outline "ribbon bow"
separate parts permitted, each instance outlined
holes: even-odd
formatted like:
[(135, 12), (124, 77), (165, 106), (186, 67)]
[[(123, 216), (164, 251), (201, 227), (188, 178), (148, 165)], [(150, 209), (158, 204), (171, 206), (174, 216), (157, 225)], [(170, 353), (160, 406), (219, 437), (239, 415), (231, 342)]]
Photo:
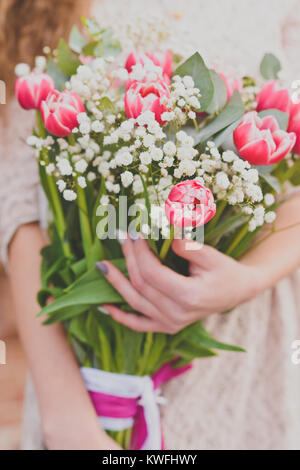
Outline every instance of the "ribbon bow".
[(136, 450), (161, 450), (163, 446), (160, 418), (160, 414), (158, 405), (159, 399), (157, 392), (159, 387), (170, 380), (184, 373), (191, 368), (191, 364), (180, 368), (172, 368), (172, 362), (164, 365), (152, 376), (138, 376), (106, 372), (98, 369), (84, 367), (80, 370), (96, 411), (104, 430), (119, 431), (133, 427), (130, 448)]

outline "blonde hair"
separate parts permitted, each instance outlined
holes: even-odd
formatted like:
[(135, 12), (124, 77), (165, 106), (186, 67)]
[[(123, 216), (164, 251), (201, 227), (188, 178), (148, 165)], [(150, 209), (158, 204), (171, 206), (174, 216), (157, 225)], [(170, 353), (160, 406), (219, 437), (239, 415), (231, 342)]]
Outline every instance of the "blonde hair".
[(14, 75), (14, 68), (17, 63), (24, 62), (33, 65), (34, 57), (43, 53), (43, 49), (46, 45), (53, 49), (57, 44), (59, 37), (67, 37), (74, 23), (78, 23), (81, 15), (87, 14), (91, 1), (85, 0), (1, 0), (0, 5), (0, 78), (6, 85), (7, 93), (8, 97), (12, 95), (15, 78)]

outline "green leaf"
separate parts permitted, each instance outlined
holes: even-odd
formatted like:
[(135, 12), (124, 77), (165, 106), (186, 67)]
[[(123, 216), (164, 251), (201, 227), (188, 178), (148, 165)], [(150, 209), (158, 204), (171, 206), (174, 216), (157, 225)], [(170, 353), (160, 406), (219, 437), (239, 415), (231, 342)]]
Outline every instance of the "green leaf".
[(210, 72), (214, 87), (214, 93), (213, 98), (209, 106), (206, 110), (208, 114), (213, 114), (221, 110), (226, 105), (227, 99), (227, 90), (224, 82), (219, 75), (214, 70), (210, 70)]
[(209, 70), (206, 66), (202, 58), (198, 52), (197, 52), (188, 59), (176, 69), (173, 75), (178, 75), (182, 77), (187, 76), (187, 75), (192, 77), (194, 81), (195, 85), (200, 91), (201, 95), (200, 100), (200, 111), (206, 111), (210, 104), (213, 98), (214, 92), (214, 87), (211, 75)]
[(82, 50), (82, 53), (86, 56), (100, 56), (101, 54), (100, 50), (101, 42), (99, 41), (92, 41), (84, 46)]
[(61, 38), (58, 45), (57, 54), (57, 62), (58, 66), (62, 72), (66, 75), (70, 77), (76, 73), (77, 69), (81, 64), (80, 60), (78, 58), (70, 49), (67, 43), (62, 39)]
[(102, 278), (99, 272), (99, 279), (94, 281), (89, 282), (72, 290), (45, 307), (38, 315), (42, 315), (44, 314), (48, 315), (63, 309), (67, 309), (75, 306), (79, 307), (85, 305), (99, 305), (106, 303), (122, 303), (123, 301), (122, 297), (117, 292), (108, 282), (105, 278)]
[(88, 18), (82, 17), (81, 20), (83, 24), (89, 33), (93, 38), (93, 39), (97, 40), (100, 38), (102, 30), (100, 26), (97, 21), (93, 18)]
[(82, 52), (82, 48), (87, 44), (86, 40), (77, 27), (77, 26), (74, 25), (71, 31), (69, 38), (69, 45), (70, 49), (79, 54)]
[(261, 63), (260, 66), (260, 72), (263, 78), (267, 79), (277, 79), (278, 77), (278, 73), (281, 69), (281, 64), (279, 60), (271, 53), (267, 53), (263, 58)]
[(197, 344), (191, 342), (187, 340), (185, 340), (177, 346), (175, 350), (174, 349), (174, 354), (184, 358), (189, 359), (189, 361), (191, 361), (196, 358), (199, 358), (212, 357), (217, 355), (214, 351), (208, 348), (203, 347)]
[(68, 76), (67, 76), (63, 73), (55, 62), (51, 58), (48, 60), (47, 69), (47, 73), (53, 78), (57, 90), (61, 91), (65, 88), (65, 84), (68, 79)]
[(259, 166), (255, 167), (258, 171), (261, 178), (278, 194), (280, 194), (282, 189), (280, 181), (274, 176), (269, 173), (261, 172), (259, 168)]
[(106, 97), (102, 97), (99, 101), (99, 109), (102, 111), (107, 112), (111, 112), (114, 110), (114, 106), (112, 102), (109, 98), (105, 96)]
[(241, 121), (241, 119), (239, 119), (227, 127), (223, 130), (218, 133), (214, 136), (213, 140), (217, 148), (218, 147), (219, 147), (231, 136)]
[(40, 306), (43, 307), (46, 305), (47, 300), (51, 297), (57, 298), (63, 295), (63, 290), (60, 288), (54, 287), (50, 287), (52, 288), (44, 288), (39, 291), (37, 295), (37, 299)]
[(218, 238), (228, 234), (229, 233), (234, 230), (245, 222), (244, 217), (246, 216), (242, 213), (238, 214), (228, 218), (227, 219), (227, 216), (225, 221), (220, 223), (214, 228), (210, 231), (205, 231), (205, 243), (209, 243), (218, 237)]
[(299, 186), (300, 184), (300, 160), (296, 160), (294, 163), (293, 169), (295, 170), (293, 174), (289, 180), (293, 186)]
[(242, 117), (244, 113), (244, 106), (240, 95), (238, 91), (235, 91), (225, 107), (218, 116), (209, 123), (203, 128), (201, 129), (196, 138), (196, 144), (203, 142), (207, 140), (211, 137), (216, 134)]
[(258, 113), (258, 115), (262, 118), (270, 115), (275, 117), (278, 123), (280, 128), (285, 131), (287, 130), (288, 126), (289, 118), (289, 114), (276, 109), (268, 109)]
[[(79, 304), (81, 305), (76, 304), (63, 308), (62, 308), (56, 311), (50, 312), (49, 316), (46, 321), (45, 319), (44, 325), (50, 325), (58, 322), (62, 322), (80, 315), (87, 310), (88, 310), (89, 306), (88, 304)], [(58, 301), (54, 301), (51, 305), (56, 304), (54, 303)], [(38, 315), (39, 316), (43, 311)]]

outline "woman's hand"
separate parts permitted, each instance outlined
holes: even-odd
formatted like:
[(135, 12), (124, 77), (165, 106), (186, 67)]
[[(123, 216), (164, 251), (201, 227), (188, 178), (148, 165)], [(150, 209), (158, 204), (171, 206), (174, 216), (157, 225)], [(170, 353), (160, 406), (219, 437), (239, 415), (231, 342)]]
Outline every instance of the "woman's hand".
[(163, 265), (150, 249), (146, 240), (139, 238), (135, 240), (127, 238), (122, 248), (125, 256), (130, 280), (125, 277), (117, 268), (107, 261), (102, 262), (97, 264), (99, 270), (105, 275), (108, 280), (134, 310), (143, 314), (142, 316), (125, 312), (112, 305), (103, 305), (114, 319), (134, 330), (141, 331), (164, 332), (172, 335), (185, 327), (214, 313), (228, 310), (251, 298), (264, 289), (263, 280), (263, 270), (238, 262), (208, 246), (185, 240), (174, 240), (172, 246), (173, 252), (190, 262), (190, 277), (178, 274), (169, 268)]

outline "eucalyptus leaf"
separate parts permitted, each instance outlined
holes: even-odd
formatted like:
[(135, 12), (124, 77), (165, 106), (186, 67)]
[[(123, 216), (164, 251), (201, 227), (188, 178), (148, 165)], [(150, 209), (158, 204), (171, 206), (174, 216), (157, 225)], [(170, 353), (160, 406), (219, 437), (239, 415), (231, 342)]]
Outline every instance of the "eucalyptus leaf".
[(276, 79), (278, 78), (278, 74), (281, 69), (281, 64), (277, 57), (275, 56), (271, 53), (266, 53), (268, 54), (265, 54), (260, 65), (260, 72), (263, 78), (267, 80), (272, 79)]
[(65, 84), (68, 79), (68, 76), (63, 73), (56, 63), (56, 61), (55, 63), (51, 57), (48, 61), (47, 68), (47, 74), (48, 74), (53, 78), (57, 90), (61, 91), (65, 88)]
[(210, 74), (213, 82), (214, 87), (214, 91), (213, 98), (210, 104), (206, 110), (208, 114), (213, 114), (221, 110), (226, 105), (227, 99), (227, 90), (224, 82), (220, 76), (220, 75), (215, 72), (214, 70), (210, 70)]
[(79, 30), (76, 25), (74, 25), (71, 31), (69, 38), (69, 45), (70, 49), (79, 54), (82, 52), (82, 48), (87, 44), (86, 40)]
[(262, 173), (260, 172), (259, 167), (256, 167), (261, 177), (277, 194), (280, 194), (281, 192), (281, 184), (279, 180), (274, 176), (269, 173), (262, 172)]
[(75, 74), (77, 70), (81, 63), (77, 56), (71, 51), (67, 43), (62, 39), (60, 39), (57, 50), (57, 63), (59, 68), (63, 73), (69, 77)]
[(233, 135), (234, 130), (235, 130), (241, 121), (241, 119), (239, 119), (227, 127), (223, 130), (216, 134), (213, 139), (214, 142), (217, 148), (221, 146), (227, 142), (228, 138), (231, 138)]
[(206, 111), (211, 102), (213, 98), (214, 92), (214, 86), (212, 78), (209, 70), (206, 66), (202, 58), (198, 52), (197, 52), (188, 59), (176, 69), (173, 75), (178, 75), (182, 77), (187, 76), (191, 76), (193, 79), (196, 87), (200, 90), (201, 94), (200, 103), (200, 111)]
[(225, 107), (218, 116), (201, 129), (196, 138), (196, 144), (200, 143), (205, 141), (222, 130), (236, 121), (242, 117), (244, 113), (244, 106), (240, 95), (238, 91), (235, 91)]

